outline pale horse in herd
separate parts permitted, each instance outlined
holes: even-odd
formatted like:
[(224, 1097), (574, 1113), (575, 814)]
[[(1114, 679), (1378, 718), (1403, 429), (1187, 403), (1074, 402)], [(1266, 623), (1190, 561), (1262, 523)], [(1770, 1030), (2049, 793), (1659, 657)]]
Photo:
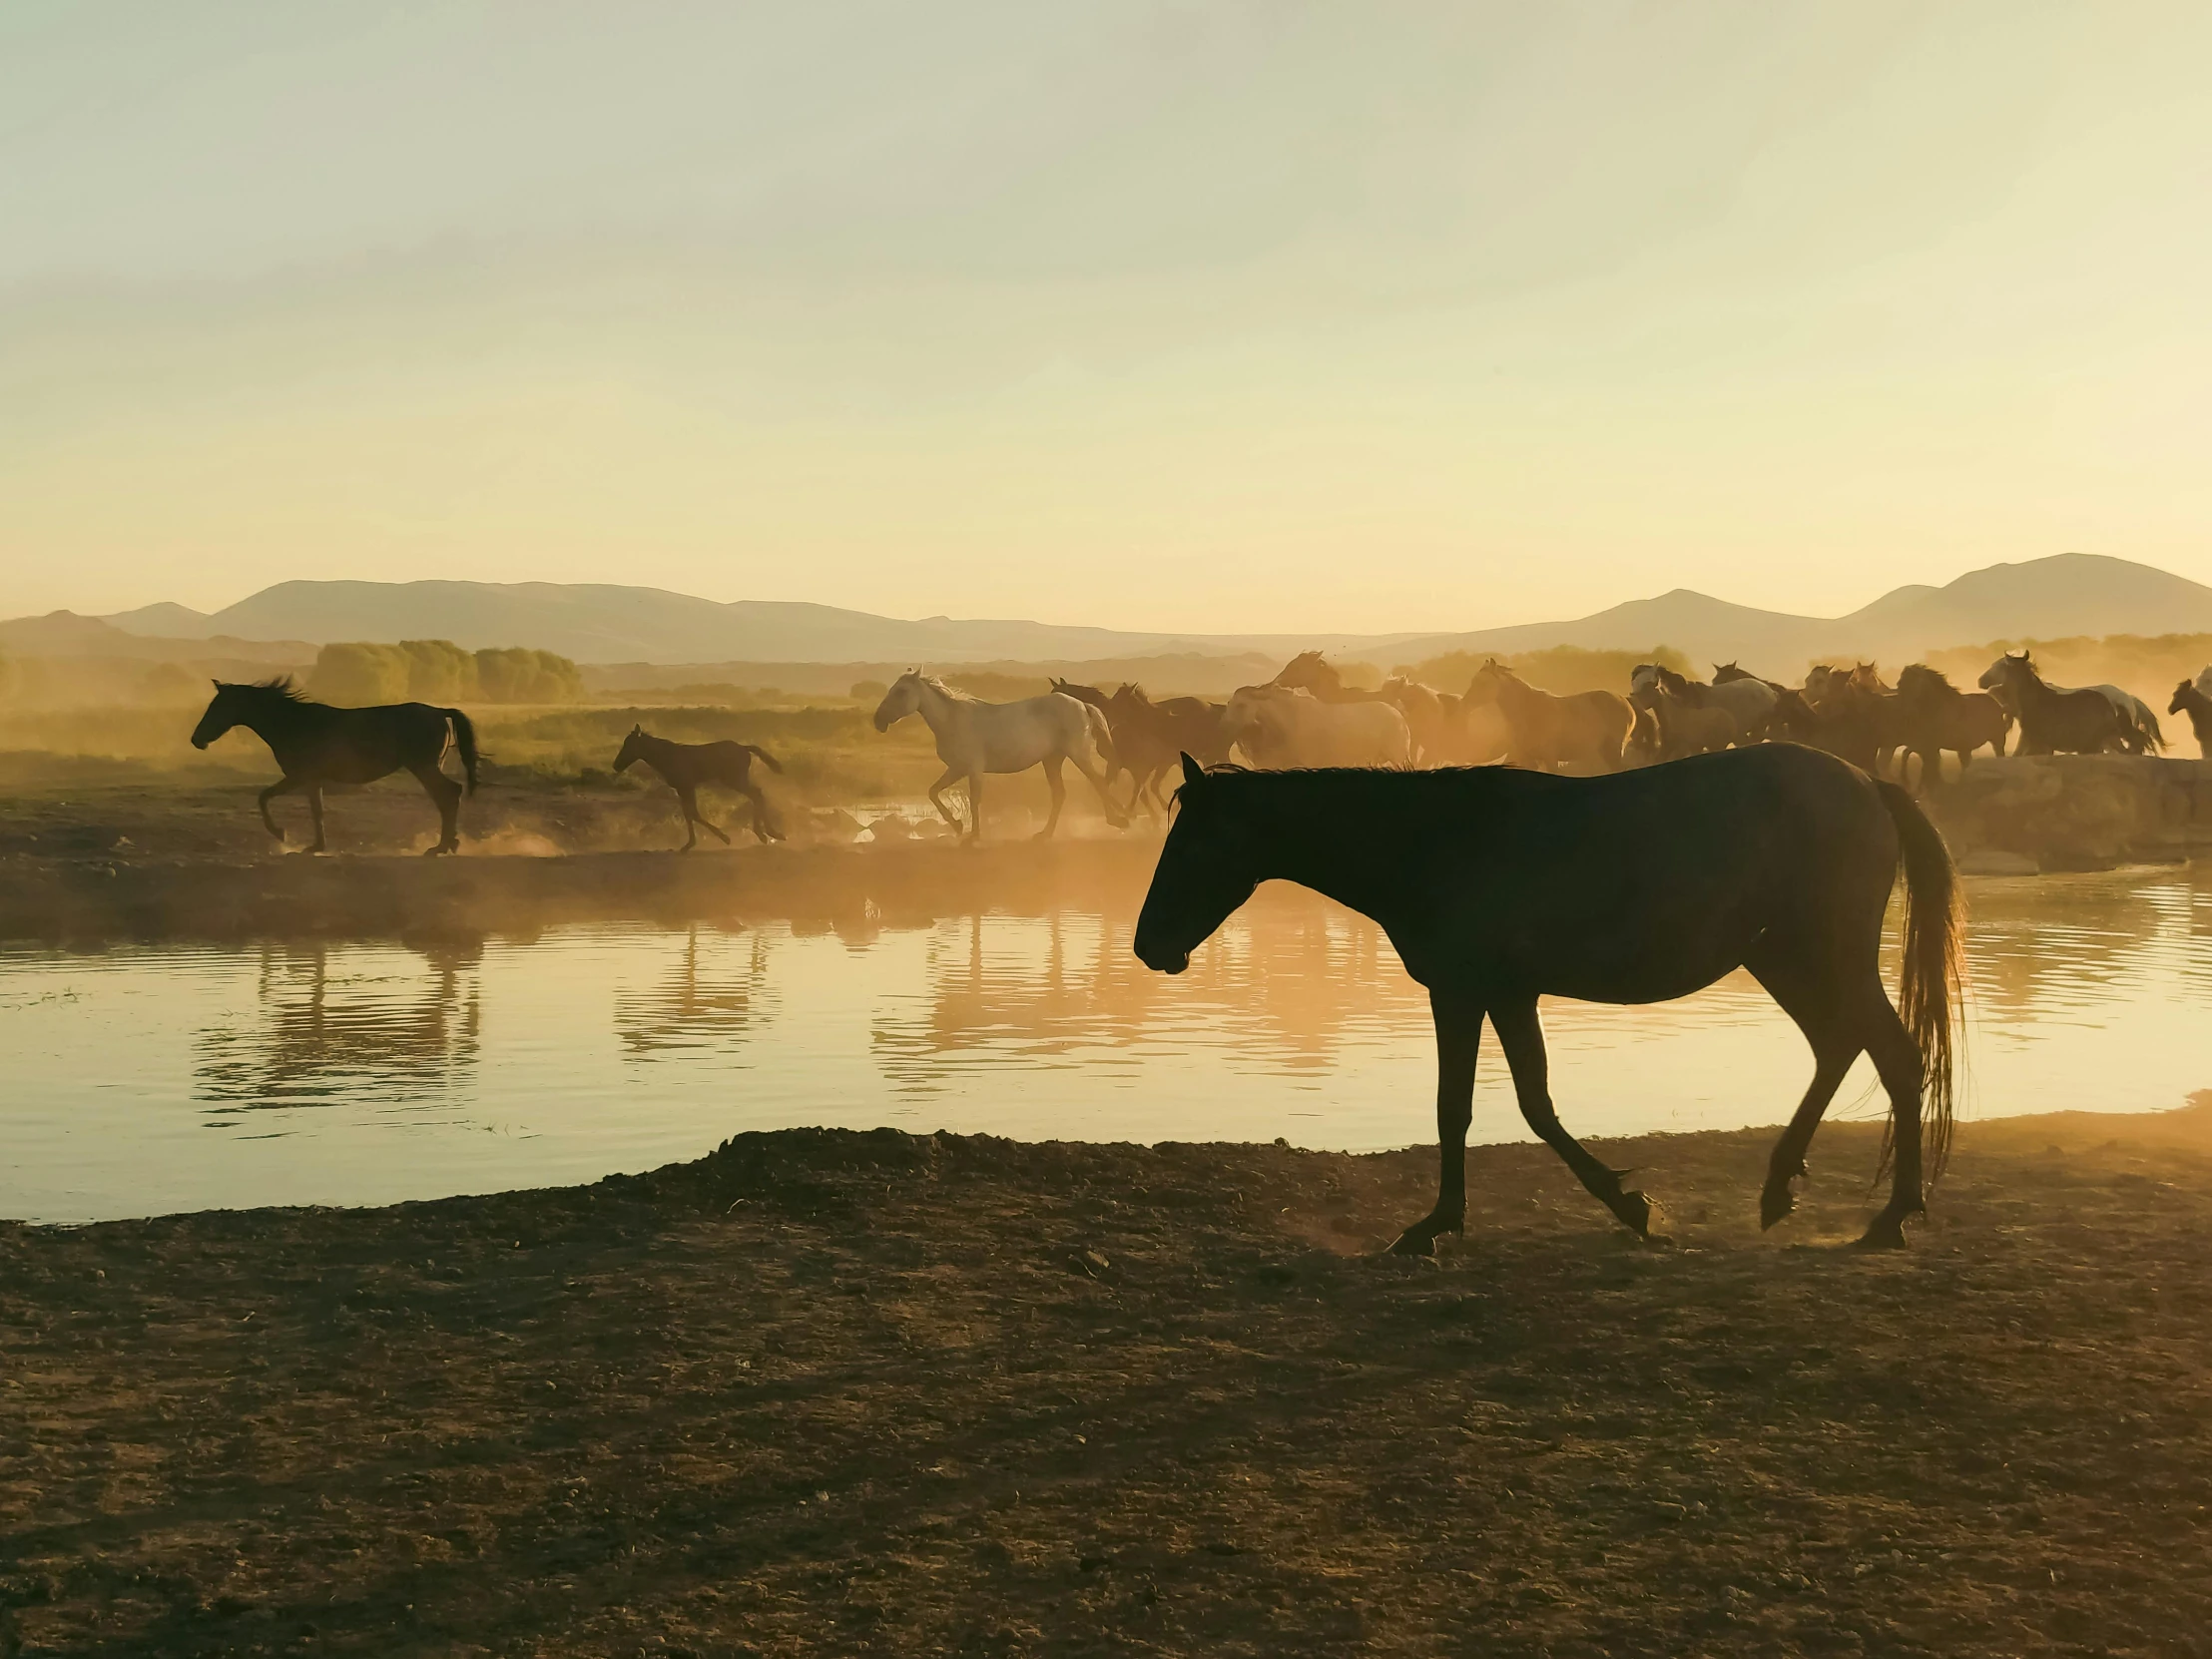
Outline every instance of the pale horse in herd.
[(946, 823), (960, 830), (960, 819), (947, 805), (941, 793), (955, 782), (966, 782), (969, 820), (962, 839), (979, 837), (983, 775), (1017, 773), (1041, 765), (1051, 793), (1050, 813), (1039, 838), (1053, 834), (1067, 795), (1061, 765), (1071, 762), (1098, 793), (1109, 822), (1120, 829), (1129, 821), (1110, 797), (1100, 755), (1110, 751), (1110, 735), (1102, 713), (1077, 699), (1057, 692), (1001, 704), (985, 702), (951, 688), (915, 668), (891, 684), (872, 719), (878, 733), (917, 712), (931, 729), (944, 772), (929, 788), (928, 797)]
[[(1779, 701), (1774, 687), (1759, 678), (1747, 678), (1706, 684), (1693, 681), (1695, 701), (1701, 706), (1722, 708), (1735, 719), (1739, 733), (1756, 735), (1766, 733)], [(1629, 703), (1638, 710), (1651, 708), (1660, 693), (1658, 664), (1638, 664), (1631, 673)]]
[(1408, 767), (1412, 748), (1406, 720), (1393, 705), (1378, 701), (1327, 704), (1301, 689), (1264, 685), (1241, 688), (1233, 695), (1221, 719), (1221, 735), (1239, 746), (1253, 766), (1265, 770), (1325, 767)]

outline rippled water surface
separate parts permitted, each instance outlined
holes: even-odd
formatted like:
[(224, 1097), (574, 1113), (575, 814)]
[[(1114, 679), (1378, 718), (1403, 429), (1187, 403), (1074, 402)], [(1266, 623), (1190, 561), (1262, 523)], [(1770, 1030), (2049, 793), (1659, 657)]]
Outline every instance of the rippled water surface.
[[(738, 1130), (817, 1124), (983, 1131), (1024, 1138), (1266, 1140), (1365, 1150), (1432, 1139), (1426, 1003), (1375, 928), (1311, 894), (1269, 887), (1175, 980), (1147, 973), (1128, 954), (1132, 915), (1077, 908), (1040, 916), (988, 914), (850, 936), (780, 925), (741, 930), (590, 927), (457, 947), (361, 943), (0, 951), (0, 1023), (9, 1070), (0, 1216), (65, 1220), (268, 1203), (364, 1203), (590, 1179), (700, 1154)], [(2169, 1109), (2212, 1083), (2212, 888), (2202, 872), (2143, 871), (1971, 883), (1973, 991), (1967, 1113)], [(1770, 1123), (1786, 1119), (1811, 1070), (1801, 1038), (1752, 982), (1738, 975), (1690, 1000), (1647, 1009), (1549, 1005), (1554, 1095), (1571, 1128), (1594, 1135)], [(1494, 1047), (1486, 1047), (1476, 1100), (1476, 1141), (1523, 1135)], [(1862, 1061), (1836, 1110), (1871, 1115), (1872, 1076)]]

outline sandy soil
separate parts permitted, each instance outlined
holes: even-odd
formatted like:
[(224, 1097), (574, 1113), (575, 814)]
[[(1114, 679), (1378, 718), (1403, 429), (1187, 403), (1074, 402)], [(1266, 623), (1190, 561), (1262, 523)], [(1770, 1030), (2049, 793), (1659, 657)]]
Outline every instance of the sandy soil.
[(1868, 1129), (1830, 1126), (1805, 1210), (1773, 1237), (1752, 1228), (1765, 1134), (1673, 1137), (1611, 1146), (1667, 1202), (1675, 1249), (1641, 1248), (1607, 1225), (1540, 1148), (1481, 1151), (1474, 1229), (1431, 1264), (1369, 1254), (1426, 1205), (1427, 1155), (1353, 1157), (1270, 1147), (1095, 1147), (806, 1131), (742, 1138), (703, 1162), (594, 1186), (373, 1210), (217, 1214), (59, 1231), (0, 1228), (2, 1646), (14, 1653), (705, 1654), (1003, 1653), (1733, 1655), (2184, 1654), (2212, 1650), (2212, 1104), (2161, 1119), (2024, 1119), (1969, 1127), (1933, 1221), (1904, 1255), (1851, 1252), (1875, 1145)]

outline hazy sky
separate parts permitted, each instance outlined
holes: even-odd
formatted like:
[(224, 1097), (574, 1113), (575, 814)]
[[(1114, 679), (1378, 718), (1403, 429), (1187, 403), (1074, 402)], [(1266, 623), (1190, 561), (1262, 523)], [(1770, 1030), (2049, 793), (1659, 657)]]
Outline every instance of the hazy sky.
[(604, 580), (875, 610), (1216, 629), (1469, 627), (1576, 613), (1680, 584), (1786, 610), (1843, 611), (1896, 584), (2063, 550), (2108, 551), (2212, 581), (2212, 5), (2089, 4), (1683, 3), (994, 4), (95, 4), (14, 0), (0, 11), (0, 614), (175, 600), (212, 608), (290, 575)]

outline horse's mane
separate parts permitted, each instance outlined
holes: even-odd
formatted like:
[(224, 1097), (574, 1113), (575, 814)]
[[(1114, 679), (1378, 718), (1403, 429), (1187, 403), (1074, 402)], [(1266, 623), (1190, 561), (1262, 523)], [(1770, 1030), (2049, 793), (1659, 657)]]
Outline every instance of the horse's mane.
[(1924, 663), (1914, 663), (1901, 670), (1899, 683), (1901, 687), (1908, 677), (1925, 678), (1947, 691), (1956, 689), (1943, 672)]
[(294, 704), (316, 707), (325, 706), (295, 684), (289, 675), (279, 674), (259, 682), (226, 684), (223, 689), (256, 694), (267, 699), (277, 699)]
[(970, 704), (981, 703), (981, 699), (945, 684), (941, 679), (918, 670), (909, 671), (915, 679), (925, 686), (954, 702)]

